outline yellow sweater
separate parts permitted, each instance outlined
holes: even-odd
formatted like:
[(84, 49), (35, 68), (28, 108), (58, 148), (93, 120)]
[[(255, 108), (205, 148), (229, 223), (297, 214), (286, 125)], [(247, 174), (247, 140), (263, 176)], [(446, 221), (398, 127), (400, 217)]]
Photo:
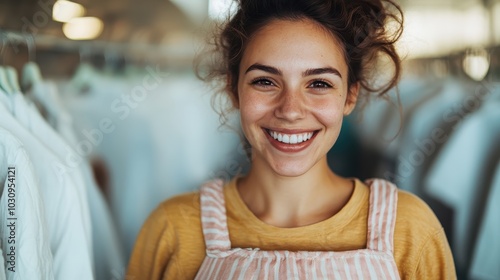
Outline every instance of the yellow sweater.
[[(264, 250), (315, 251), (342, 251), (366, 248), (369, 199), (369, 188), (362, 182), (355, 178), (355, 189), (348, 203), (334, 216), (318, 223), (296, 228), (280, 228), (269, 225), (256, 218), (242, 200), (236, 188), (236, 180), (232, 180), (224, 187), (229, 233), (232, 247), (257, 248)], [(129, 263), (127, 279), (193, 279), (202, 263), (205, 256), (205, 248), (200, 219), (199, 191), (175, 197), (163, 202), (151, 215), (145, 223), (139, 235)], [(441, 225), (429, 207), (417, 197), (403, 191), (399, 191), (394, 240), (395, 259), (402, 279), (456, 279), (455, 269), (449, 245)]]

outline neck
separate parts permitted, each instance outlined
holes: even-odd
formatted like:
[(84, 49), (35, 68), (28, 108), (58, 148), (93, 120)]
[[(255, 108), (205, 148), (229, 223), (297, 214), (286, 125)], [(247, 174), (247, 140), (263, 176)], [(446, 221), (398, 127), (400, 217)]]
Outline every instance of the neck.
[(352, 192), (352, 182), (334, 174), (329, 168), (325, 157), (304, 174), (294, 177), (288, 177), (277, 174), (270, 167), (263, 164), (254, 163), (248, 175), (238, 182), (238, 190), (243, 200), (251, 211), (260, 219), (269, 224), (281, 227), (294, 227), (308, 225), (329, 218), (340, 210), (347, 202)]

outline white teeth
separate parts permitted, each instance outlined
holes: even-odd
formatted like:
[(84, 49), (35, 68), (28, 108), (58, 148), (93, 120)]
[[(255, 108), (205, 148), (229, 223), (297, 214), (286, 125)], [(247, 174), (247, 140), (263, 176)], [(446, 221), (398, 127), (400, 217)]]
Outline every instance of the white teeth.
[(273, 131), (269, 130), (269, 134), (276, 140), (283, 143), (290, 144), (294, 144), (301, 143), (307, 141), (311, 139), (313, 135), (313, 133), (294, 134), (289, 135), (287, 134), (283, 134)]

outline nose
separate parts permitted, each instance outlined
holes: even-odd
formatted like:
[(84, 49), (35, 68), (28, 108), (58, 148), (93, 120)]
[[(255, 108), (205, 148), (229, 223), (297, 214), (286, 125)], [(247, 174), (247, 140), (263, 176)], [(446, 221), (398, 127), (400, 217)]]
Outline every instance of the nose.
[(292, 122), (301, 119), (305, 117), (306, 112), (305, 107), (305, 103), (303, 93), (298, 90), (284, 90), (280, 95), (278, 103), (274, 113), (277, 118)]

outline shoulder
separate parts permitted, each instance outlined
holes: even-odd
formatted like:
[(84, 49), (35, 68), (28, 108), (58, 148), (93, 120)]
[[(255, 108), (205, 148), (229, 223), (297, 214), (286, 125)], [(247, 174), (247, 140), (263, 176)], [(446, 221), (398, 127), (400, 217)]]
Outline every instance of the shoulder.
[(172, 197), (164, 201), (160, 204), (158, 208), (168, 212), (173, 210), (192, 211), (198, 209), (199, 212), (200, 200), (200, 194), (198, 190), (194, 192), (184, 193)]
[(420, 233), (427, 232), (431, 234), (438, 230), (443, 229), (439, 221), (431, 209), (422, 199), (411, 193), (402, 190), (398, 190), (398, 199), (396, 221), (396, 228), (398, 224), (403, 225), (407, 228), (410, 227), (410, 228), (417, 227), (419, 228)]
[(395, 229), (394, 232), (394, 255), (400, 269), (405, 275), (415, 277), (418, 275), (423, 279), (430, 275), (440, 275), (447, 279), (453, 275), (454, 271), (454, 266), (450, 248), (443, 228), (436, 216), (429, 206), (421, 199), (413, 194), (398, 189), (398, 200)]
[(184, 279), (188, 272), (196, 271), (202, 261), (204, 250), (204, 244), (199, 213), (199, 192), (193, 192), (175, 196), (159, 204), (157, 208), (150, 215), (143, 226), (138, 236), (129, 262), (128, 275), (141, 275), (140, 279), (159, 279), (166, 275), (177, 275), (173, 278), (180, 279)]
[(419, 248), (423, 248), (424, 244), (434, 238), (441, 238), (444, 232), (443, 227), (430, 207), (421, 199), (415, 195), (398, 189), (398, 198), (394, 238), (395, 246), (399, 244), (410, 244), (415, 247)]
[[(161, 243), (169, 244), (168, 251), (175, 251), (175, 247), (177, 243), (186, 239), (199, 239), (202, 234), (200, 215), (199, 198), (199, 192), (193, 192), (175, 196), (166, 200), (158, 205), (156, 209), (150, 214), (141, 229), (139, 241), (142, 237), (145, 241), (147, 238), (154, 247)], [(172, 244), (176, 244), (174, 247)]]
[(153, 218), (162, 221), (171, 225), (172, 226), (181, 226), (186, 223), (182, 222), (188, 220), (190, 221), (195, 220), (199, 220), (200, 216), (200, 193), (198, 191), (194, 192), (186, 193), (174, 196), (164, 201), (155, 209), (150, 218)]
[(173, 238), (181, 232), (185, 232), (194, 227), (201, 226), (200, 221), (199, 192), (192, 192), (174, 196), (164, 201), (157, 206), (147, 218), (141, 229), (141, 233), (151, 237), (156, 236), (155, 238)]

